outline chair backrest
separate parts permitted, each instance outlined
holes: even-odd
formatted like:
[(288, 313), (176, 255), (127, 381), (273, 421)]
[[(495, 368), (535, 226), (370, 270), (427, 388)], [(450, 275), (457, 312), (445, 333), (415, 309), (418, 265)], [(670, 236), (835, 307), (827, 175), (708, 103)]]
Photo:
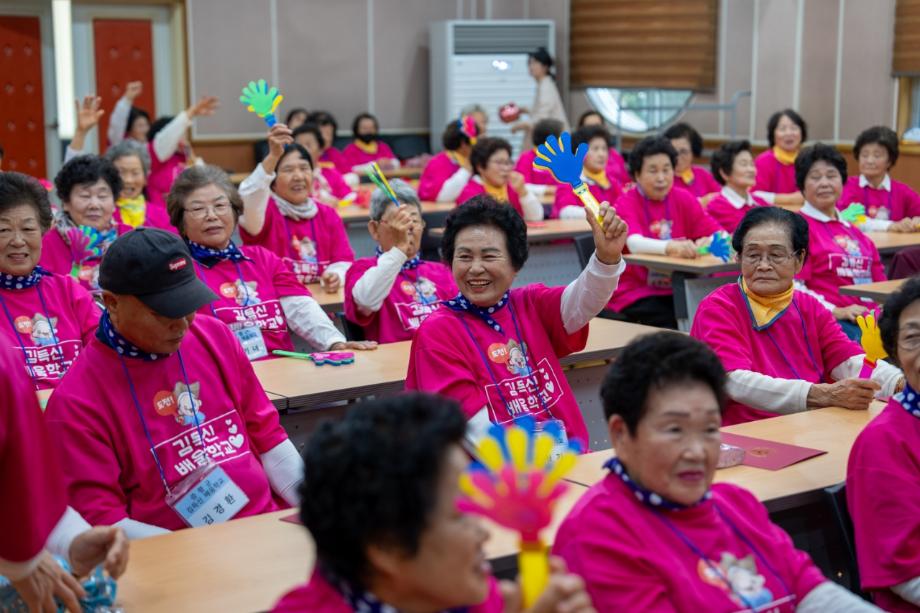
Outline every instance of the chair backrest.
[(838, 532), (845, 547), (848, 557), (846, 565), (850, 581), (849, 589), (867, 599), (868, 595), (861, 591), (860, 579), (855, 547), (855, 535), (853, 523), (846, 503), (846, 482), (842, 482), (835, 485), (825, 488), (824, 492), (836, 522)]
[(586, 267), (595, 248), (593, 234), (587, 234), (574, 237), (576, 250), (580, 264), (583, 270)]
[(422, 213), (422, 217), (425, 223), (425, 229), (422, 235), (420, 245), (420, 256), (423, 260), (437, 262), (441, 262), (440, 251), (441, 235), (434, 235), (431, 231), (437, 228), (443, 228), (447, 217), (451, 211), (437, 211), (433, 212)]
[(336, 316), (342, 323), (343, 331), (347, 340), (352, 341), (362, 341), (366, 340), (365, 332), (363, 327), (347, 319), (344, 312), (340, 311), (336, 312)]

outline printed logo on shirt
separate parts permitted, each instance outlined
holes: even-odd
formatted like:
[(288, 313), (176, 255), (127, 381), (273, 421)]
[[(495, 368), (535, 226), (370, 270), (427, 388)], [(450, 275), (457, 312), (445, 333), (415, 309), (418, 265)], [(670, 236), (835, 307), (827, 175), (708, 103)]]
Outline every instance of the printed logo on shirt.
[(834, 240), (837, 245), (844, 250), (847, 254), (831, 253), (828, 257), (828, 266), (838, 276), (853, 279), (855, 283), (866, 283), (872, 280), (871, 267), (871, 258), (863, 256), (859, 242), (846, 235), (835, 235)]
[[(700, 560), (698, 564), (698, 574), (703, 581), (720, 589), (738, 606), (743, 608), (752, 607), (759, 611), (764, 605), (781, 603), (774, 601), (774, 597), (771, 591), (767, 588), (765, 577), (759, 573), (753, 554), (740, 559), (728, 552), (722, 552), (720, 562)], [(718, 569), (718, 573), (712, 568), (710, 564)], [(787, 596), (784, 601), (792, 596)]]
[(219, 291), (222, 297), (234, 299), (239, 306), (249, 306), (259, 304), (261, 301), (258, 294), (256, 281), (243, 281), (237, 279), (232, 282), (228, 282), (221, 284)]
[[(562, 397), (563, 390), (547, 358), (540, 359), (535, 371), (528, 367), (523, 359), (523, 353), (516, 341), (511, 341), (506, 345), (495, 343), (489, 347), (487, 353), (492, 361), (505, 364), (512, 376), (498, 381), (498, 386), (492, 382), (484, 386), (489, 405), (490, 420), (494, 423), (505, 423), (524, 414), (540, 415), (557, 404)], [(502, 404), (502, 395), (507, 403), (507, 407)], [(509, 346), (514, 342), (514, 347)]]
[(154, 445), (156, 451), (166, 469), (172, 468), (180, 477), (184, 477), (209, 461), (218, 464), (243, 457), (250, 452), (246, 439), (245, 425), (237, 411), (231, 410), (206, 422), (199, 422), (200, 432), (193, 424), (177, 435)]
[(309, 237), (297, 237), (296, 235), (291, 237), (291, 245), (293, 249), (298, 255), (300, 261), (314, 264), (318, 263), (316, 244)]
[(440, 302), (435, 284), (427, 278), (420, 276), (414, 284), (408, 280), (401, 281), (399, 285), (401, 292), (412, 300), (412, 302), (394, 302), (397, 314), (405, 331), (415, 331), (429, 315), (440, 308)]
[(845, 250), (848, 255), (855, 256), (862, 256), (862, 252), (858, 242), (852, 238), (846, 235), (835, 235), (834, 239), (838, 246)]
[(319, 281), (324, 269), (324, 265), (329, 262), (320, 263), (303, 261), (286, 257), (282, 259), (300, 283), (305, 285)]
[(654, 221), (650, 226), (650, 231), (661, 240), (670, 240), (672, 235), (672, 228), (673, 224), (671, 220), (663, 219)]
[(527, 364), (525, 353), (528, 350), (525, 342), (523, 346), (513, 339), (509, 339), (508, 344), (494, 343), (488, 347), (488, 353), (489, 357), (493, 362), (504, 364), (510, 373), (514, 375), (525, 376), (532, 374), (532, 370)]
[(54, 345), (58, 332), (57, 325), (58, 317), (51, 317), (50, 320), (44, 315), (36, 312), (32, 318), (25, 316), (17, 317), (14, 321), (14, 325), (19, 333), (29, 335), (32, 341), (36, 346), (43, 347)]
[(871, 218), (885, 221), (890, 220), (890, 212), (887, 207), (883, 206), (870, 205), (867, 209), (867, 215)]
[(403, 293), (411, 297), (420, 304), (429, 305), (439, 302), (439, 298), (437, 294), (437, 286), (429, 279), (420, 275), (415, 283), (404, 279), (400, 284), (400, 288)]
[(172, 391), (164, 390), (154, 395), (154, 409), (161, 416), (173, 416), (176, 422), (183, 425), (195, 425), (196, 421), (200, 424), (205, 420), (205, 414), (199, 410), (202, 405), (200, 398), (200, 382), (191, 383), (188, 387), (182, 382), (177, 382)]

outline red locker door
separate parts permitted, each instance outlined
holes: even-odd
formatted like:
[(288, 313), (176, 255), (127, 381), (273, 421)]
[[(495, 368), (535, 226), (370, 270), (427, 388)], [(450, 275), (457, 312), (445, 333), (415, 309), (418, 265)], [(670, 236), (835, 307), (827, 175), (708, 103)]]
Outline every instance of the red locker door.
[(3, 169), (26, 173), (41, 178), (46, 176), (46, 167), (40, 25), (38, 17), (16, 16), (0, 16), (0, 143), (5, 151), (3, 161)]
[(104, 151), (107, 147), (108, 118), (112, 108), (124, 92), (126, 82), (138, 80), (143, 81), (143, 93), (134, 101), (134, 105), (150, 113), (151, 119), (156, 118), (153, 61), (152, 38), (152, 20), (138, 19), (134, 20), (122, 19), (93, 19), (95, 73), (97, 93), (102, 99), (102, 103), (107, 112), (102, 116), (98, 129), (100, 151)]

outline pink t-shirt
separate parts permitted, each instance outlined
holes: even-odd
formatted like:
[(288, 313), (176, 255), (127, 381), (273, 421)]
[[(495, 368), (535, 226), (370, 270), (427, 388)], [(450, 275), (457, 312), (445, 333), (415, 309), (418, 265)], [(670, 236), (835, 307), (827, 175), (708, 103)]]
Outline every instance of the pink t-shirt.
[[(807, 554), (796, 549), (787, 533), (771, 521), (765, 508), (746, 490), (730, 484), (713, 484), (711, 500), (680, 511), (654, 511), (643, 504), (617, 475), (610, 474), (581, 497), (558, 530), (552, 552), (566, 560), (569, 571), (582, 576), (597, 611), (664, 611), (683, 612), (747, 610), (744, 599), (761, 611), (792, 613), (812, 589), (826, 580)], [(684, 540), (689, 542), (708, 559), (704, 560)]]
[[(622, 186), (607, 169), (606, 176), (609, 184), (606, 189), (602, 187), (596, 182), (589, 178), (584, 179), (591, 193), (599, 203), (607, 202), (613, 207), (622, 193)], [(584, 207), (583, 203), (575, 193), (571, 185), (567, 183), (560, 183), (556, 191), (551, 217), (558, 219), (563, 208), (567, 206), (573, 206)]]
[(318, 212), (312, 219), (294, 220), (286, 218), (278, 209), (273, 198), (269, 197), (263, 226), (259, 234), (253, 236), (240, 227), (239, 231), (244, 244), (261, 246), (281, 257), (294, 273), (299, 281), (304, 284), (318, 282), (327, 265), (340, 261), (353, 262), (354, 254), (350, 246), (343, 221), (335, 209), (317, 202)]
[(334, 147), (328, 147), (321, 155), (319, 160), (321, 165), (331, 164), (338, 171), (343, 174), (347, 173), (351, 171), (351, 166), (345, 158), (341, 151)]
[(838, 289), (843, 286), (883, 281), (887, 279), (876, 245), (861, 231), (847, 222), (836, 220), (823, 222), (802, 214), (809, 227), (809, 252), (801, 272), (796, 276), (810, 289), (818, 293), (835, 306), (842, 307), (859, 304), (872, 308), (876, 303), (854, 296), (842, 295)]
[(0, 370), (5, 374), (0, 379), (0, 458), (0, 497), (4, 502), (0, 507), (0, 521), (5, 528), (0, 543), (0, 559), (12, 562), (24, 562), (33, 558), (44, 548), (50, 534), (64, 513), (67, 501), (57, 448), (49, 438), (32, 384), (23, 372), (20, 354), (0, 346)]
[(163, 161), (159, 160), (154, 149), (153, 142), (148, 142), (148, 151), (151, 162), (150, 174), (147, 183), (147, 193), (149, 198), (154, 201), (165, 202), (173, 183), (182, 171), (186, 168), (187, 158), (181, 147), (167, 159)]
[(324, 168), (320, 167), (314, 173), (314, 193), (321, 192), (329, 194), (333, 200), (332, 205), (349, 195), (352, 191), (339, 171), (333, 167), (328, 167)]
[(761, 206), (769, 206), (767, 203), (758, 197), (752, 195), (753, 204), (745, 204), (739, 208), (734, 206), (721, 192), (708, 202), (705, 209), (707, 213), (720, 224), (725, 231), (733, 233), (747, 213), (754, 208)]
[(383, 140), (377, 140), (377, 151), (373, 154), (367, 153), (359, 148), (354, 142), (348, 144), (345, 148), (342, 153), (350, 168), (368, 163), (385, 159), (398, 159), (391, 149)]
[[(168, 483), (174, 487), (210, 456), (249, 498), (249, 503), (236, 515), (241, 518), (287, 507), (272, 491), (259, 457), (288, 439), (280, 425), (277, 411), (268, 399), (240, 345), (225, 325), (212, 317), (198, 315), (186, 334), (180, 348), (192, 394), (188, 394), (177, 353), (156, 362), (124, 357), (94, 337), (51, 397), (45, 414), (49, 429), (68, 460), (63, 467), (69, 483), (70, 502), (92, 525), (113, 524), (126, 517), (172, 530), (187, 527), (178, 514), (165, 503), (166, 492), (144, 430), (145, 422)], [(125, 367), (129, 373), (140, 409), (134, 403)], [(194, 422), (198, 417), (203, 443)]]
[(920, 457), (920, 419), (910, 414), (895, 400), (891, 399), (883, 411), (863, 429), (855, 441), (849, 456), (847, 475), (847, 502), (855, 530), (856, 547), (862, 588), (873, 593), (875, 603), (886, 611), (917, 612), (919, 608), (903, 600), (887, 588), (920, 577)]
[(756, 172), (756, 182), (751, 191), (760, 191), (783, 194), (798, 192), (795, 175), (795, 164), (783, 164), (776, 158), (772, 148), (760, 153), (755, 159)]
[[(705, 212), (696, 198), (684, 189), (672, 189), (664, 201), (653, 201), (645, 197), (639, 189), (635, 188), (624, 192), (615, 205), (617, 213), (629, 225), (629, 233), (662, 240), (697, 239), (710, 235), (722, 229), (718, 223)], [(650, 271), (644, 267), (628, 263), (608, 306), (617, 312), (639, 300), (651, 296), (666, 296), (672, 294), (670, 275)]]
[(522, 152), (515, 166), (514, 170), (520, 173), (525, 177), (525, 183), (539, 185), (560, 185), (550, 172), (540, 169), (534, 168), (533, 163), (536, 156), (536, 149), (530, 149), (530, 150)]
[[(803, 292), (794, 292), (794, 303), (771, 325), (761, 332), (754, 329), (748, 305), (738, 282), (717, 288), (701, 302), (694, 318), (690, 334), (708, 344), (719, 357), (726, 371), (747, 370), (776, 378), (802, 380), (812, 383), (830, 383), (830, 372), (844, 361), (865, 352), (858, 344), (848, 339), (829, 311), (814, 298)], [(723, 426), (776, 416), (776, 414), (751, 408), (729, 398), (723, 417)]]
[[(555, 418), (563, 422), (570, 439), (579, 439), (586, 447), (589, 441), (584, 418), (560, 365), (559, 358), (583, 349), (587, 344), (588, 324), (571, 335), (566, 331), (561, 316), (561, 299), (564, 287), (547, 288), (540, 283), (510, 290), (510, 303), (494, 313), (494, 320), (503, 328), (504, 334), (490, 328), (473, 313), (457, 313), (445, 307), (430, 315), (417, 331), (412, 343), (405, 388), (442, 394), (459, 402), (467, 417), (472, 417), (485, 407), (492, 423), (507, 423), (516, 417), (531, 413), (539, 422)], [(521, 342), (526, 350), (526, 360), (521, 348)], [(520, 336), (515, 327), (515, 318), (520, 331)]]
[[(42, 254), (40, 260), (40, 265), (50, 271), (61, 275), (68, 276), (74, 272), (75, 256), (71, 248), (64, 239), (54, 226), (44, 234), (42, 242)], [(90, 257), (82, 261), (77, 273), (79, 282), (83, 287), (91, 292), (99, 292), (98, 277), (98, 268), (102, 258)], [(118, 237), (133, 229), (129, 226), (116, 222)]]
[[(485, 188), (481, 182), (477, 181), (478, 176), (473, 176), (468, 182), (461, 192), (457, 199), (457, 204), (461, 205), (475, 196), (486, 193)], [(523, 218), (523, 211), (518, 194), (509, 184), (507, 187), (507, 191), (510, 203)]]
[(213, 315), (225, 323), (233, 331), (255, 324), (259, 327), (268, 353), (267, 358), (272, 357), (272, 351), (277, 349), (290, 351), (294, 348), (288, 330), (286, 318), (279, 299), (286, 296), (311, 296), (309, 290), (301, 284), (278, 256), (259, 246), (243, 246), (239, 248), (249, 259), (235, 263), (229, 260), (220, 261), (210, 269), (195, 261), (197, 275), (221, 298), (200, 308), (198, 312), (207, 315)]
[(890, 179), (891, 185), (891, 190), (877, 189), (870, 186), (860, 187), (860, 176), (849, 176), (837, 205), (838, 209), (842, 210), (852, 203), (862, 203), (865, 207), (867, 216), (874, 219), (896, 221), (909, 217), (915, 217), (920, 216), (920, 196), (906, 184)]
[(32, 379), (36, 389), (51, 389), (56, 387), (77, 356), (94, 335), (100, 318), (100, 311), (90, 294), (70, 277), (53, 274), (43, 277), (38, 285), (26, 289), (12, 290), (0, 290), (0, 303), (4, 311), (0, 324), (0, 338), (7, 347), (14, 349), (20, 360), (20, 366)]
[(676, 172), (674, 176), (674, 185), (682, 188), (688, 191), (696, 197), (700, 198), (714, 192), (719, 192), (722, 187), (715, 179), (710, 172), (705, 169), (698, 166), (692, 166), (693, 179), (691, 183), (686, 183), (681, 175)]
[(439, 193), (446, 181), (462, 168), (447, 151), (442, 151), (431, 158), (421, 173), (418, 186), (418, 196), (421, 201), (436, 201)]
[(377, 257), (359, 259), (350, 267), (345, 277), (344, 308), (346, 318), (364, 328), (367, 339), (387, 343), (410, 340), (421, 323), (432, 313), (441, 308), (440, 301), (455, 297), (458, 291), (449, 268), (442, 264), (424, 261), (414, 270), (401, 270), (379, 311), (367, 315), (360, 312), (352, 296), (353, 287), (366, 272), (377, 264)]
[(622, 185), (628, 185), (632, 180), (630, 176), (624, 159), (614, 147), (608, 147), (608, 157), (607, 168), (608, 174), (612, 174), (618, 181)]
[[(344, 597), (323, 576), (320, 572), (314, 570), (308, 583), (296, 587), (283, 596), (271, 609), (272, 613), (352, 613), (353, 610)], [(501, 613), (504, 609), (504, 602), (501, 596), (498, 583), (494, 577), (489, 576), (489, 591), (486, 599), (483, 603), (467, 608), (468, 613)]]

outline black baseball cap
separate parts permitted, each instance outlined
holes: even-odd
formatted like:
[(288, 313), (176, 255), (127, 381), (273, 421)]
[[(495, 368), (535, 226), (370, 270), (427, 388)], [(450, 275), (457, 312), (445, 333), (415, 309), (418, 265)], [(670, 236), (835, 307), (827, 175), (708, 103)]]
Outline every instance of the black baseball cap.
[(217, 295), (197, 277), (189, 250), (183, 240), (179, 236), (160, 229), (140, 227), (121, 236), (109, 246), (99, 267), (99, 284), (101, 288), (116, 294), (133, 295), (157, 313), (165, 317), (176, 319), (187, 316), (206, 304), (218, 299)]

